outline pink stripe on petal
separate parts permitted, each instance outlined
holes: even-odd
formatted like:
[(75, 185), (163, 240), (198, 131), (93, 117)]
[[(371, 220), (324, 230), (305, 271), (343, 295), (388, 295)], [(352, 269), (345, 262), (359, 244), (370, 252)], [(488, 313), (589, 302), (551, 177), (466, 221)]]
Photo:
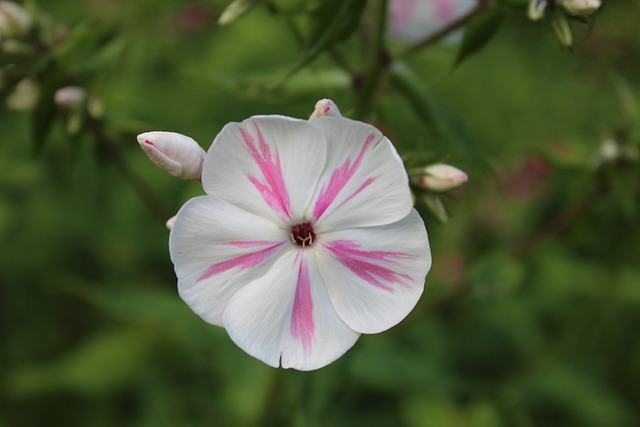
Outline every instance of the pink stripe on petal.
[(335, 259), (360, 278), (370, 284), (386, 291), (393, 292), (394, 288), (389, 285), (398, 285), (406, 288), (410, 287), (402, 279), (409, 281), (414, 280), (411, 276), (382, 265), (385, 263), (399, 267), (397, 260), (406, 259), (416, 259), (413, 255), (400, 252), (388, 251), (374, 251), (362, 250), (359, 245), (354, 242), (346, 240), (338, 240), (332, 242), (325, 246), (333, 253)]
[(214, 264), (207, 268), (205, 271), (196, 281), (197, 282), (207, 279), (215, 275), (237, 267), (243, 270), (254, 267), (262, 262), (276, 251), (276, 249), (285, 242), (281, 242), (269, 247), (262, 249), (258, 251), (242, 255), (232, 259)]
[[(346, 159), (338, 168), (334, 170), (328, 183), (323, 186), (314, 206), (313, 215), (316, 220), (320, 218), (358, 170), (360, 166), (365, 153), (375, 138), (375, 134), (370, 134), (367, 138), (363, 146), (361, 151), (355, 161), (351, 165), (351, 159)], [(365, 187), (360, 187), (350, 198), (362, 190)], [(368, 186), (370, 183), (365, 182), (365, 186)], [(374, 179), (370, 178), (366, 181)]]
[(291, 217), (291, 212), (289, 196), (284, 180), (279, 156), (276, 149), (275, 157), (271, 152), (258, 125), (254, 121), (254, 124), (257, 134), (259, 146), (256, 146), (255, 139), (247, 130), (240, 128), (240, 132), (245, 143), (247, 149), (261, 171), (262, 176), (262, 180), (252, 175), (248, 175), (248, 179), (260, 193), (266, 203), (283, 219), (287, 219)]
[(315, 326), (313, 316), (313, 302), (311, 293), (309, 273), (304, 261), (300, 265), (294, 301), (290, 326), (290, 331), (291, 335), (295, 340), (300, 341), (305, 355), (310, 353), (315, 330)]

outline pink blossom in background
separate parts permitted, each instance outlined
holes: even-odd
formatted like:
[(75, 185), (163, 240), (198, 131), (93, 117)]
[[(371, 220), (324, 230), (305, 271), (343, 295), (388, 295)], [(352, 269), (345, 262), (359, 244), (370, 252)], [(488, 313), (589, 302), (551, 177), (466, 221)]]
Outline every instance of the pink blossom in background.
[(379, 333), (396, 325), (413, 309), (423, 291), (425, 277), (432, 263), (425, 225), (412, 205), (406, 171), (392, 143), (372, 126), (342, 117), (332, 101), (323, 100), (318, 103), (312, 119), (307, 121), (283, 116), (254, 116), (242, 122), (227, 124), (214, 141), (205, 158), (202, 173), (202, 182), (206, 195), (191, 199), (178, 212), (170, 234), (170, 251), (178, 280), (179, 293), (186, 303), (207, 322), (225, 328), (233, 341), (249, 354), (272, 366), (308, 370), (317, 369), (330, 363), (350, 349), (362, 333)]
[(389, 31), (391, 36), (399, 40), (409, 43), (417, 42), (430, 36), (440, 31), (467, 14), (477, 5), (478, 0), (390, 0), (389, 5)]

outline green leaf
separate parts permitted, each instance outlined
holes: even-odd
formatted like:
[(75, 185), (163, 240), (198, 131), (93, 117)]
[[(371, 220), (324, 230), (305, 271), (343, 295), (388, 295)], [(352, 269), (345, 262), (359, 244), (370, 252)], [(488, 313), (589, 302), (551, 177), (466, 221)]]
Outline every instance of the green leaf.
[(637, 196), (638, 190), (638, 183), (640, 179), (640, 170), (634, 165), (623, 167), (617, 167), (605, 170), (605, 174), (612, 196), (625, 216), (629, 219), (635, 218), (638, 198)]
[(433, 216), (440, 222), (445, 223), (448, 221), (448, 215), (440, 197), (434, 193), (428, 192), (420, 195), (419, 199), (426, 207)]
[(129, 382), (136, 377), (137, 373), (144, 368), (147, 358), (151, 353), (153, 340), (141, 329), (125, 329), (95, 334), (85, 342), (56, 360), (17, 370), (9, 377), (8, 388), (14, 395), (21, 396), (52, 392), (63, 390), (72, 390), (84, 393), (103, 393), (117, 388)]
[(346, 39), (358, 28), (361, 17), (367, 2), (360, 0), (328, 0), (326, 1), (316, 1), (309, 14), (309, 26), (310, 28), (307, 46), (302, 57), (298, 62), (289, 72), (284, 81), (302, 68), (313, 61), (321, 53), (338, 43)]
[(477, 151), (468, 137), (461, 121), (457, 115), (445, 106), (427, 90), (419, 79), (408, 66), (400, 62), (396, 62), (390, 68), (390, 76), (391, 80), (398, 90), (405, 95), (419, 117), (424, 121), (427, 126), (432, 126), (439, 136), (455, 144), (461, 151), (480, 163), (483, 167), (488, 167), (485, 159)]
[(493, 36), (497, 31), (504, 20), (506, 13), (504, 9), (498, 5), (489, 9), (473, 19), (469, 24), (465, 26), (463, 41), (454, 65), (458, 65), (463, 61), (483, 47)]

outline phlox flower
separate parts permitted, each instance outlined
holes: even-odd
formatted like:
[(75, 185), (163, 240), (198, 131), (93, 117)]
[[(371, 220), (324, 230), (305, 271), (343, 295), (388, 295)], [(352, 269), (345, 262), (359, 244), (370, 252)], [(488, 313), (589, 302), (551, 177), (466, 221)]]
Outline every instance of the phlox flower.
[(407, 176), (401, 161), (391, 142), (372, 126), (342, 117), (332, 101), (323, 100), (310, 121), (281, 116), (255, 116), (238, 123), (228, 123), (214, 140), (204, 159), (201, 180), (206, 194), (187, 201), (177, 214), (170, 233), (170, 253), (178, 280), (179, 294), (192, 310), (210, 324), (224, 327), (233, 341), (247, 353), (269, 365), (302, 370), (313, 370), (329, 364), (352, 347), (361, 334), (378, 333), (396, 325), (413, 309), (423, 291), (425, 277), (432, 263), (425, 224), (412, 206)]

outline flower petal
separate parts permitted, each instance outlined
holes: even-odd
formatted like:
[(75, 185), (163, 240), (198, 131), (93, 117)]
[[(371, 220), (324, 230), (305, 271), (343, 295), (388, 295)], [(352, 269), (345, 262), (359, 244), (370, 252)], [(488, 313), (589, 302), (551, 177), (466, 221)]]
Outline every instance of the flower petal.
[(335, 312), (315, 263), (314, 250), (294, 250), (287, 252), (277, 260), (268, 273), (252, 282), (233, 296), (224, 315), (224, 325), (233, 341), (247, 353), (274, 367), (278, 367), (280, 359), (284, 368), (292, 368), (300, 370), (310, 370), (317, 369), (330, 363), (346, 352), (356, 341), (360, 334), (349, 328)]
[(269, 218), (280, 223), (302, 220), (304, 212), (310, 203), (319, 176), (324, 166), (327, 150), (325, 137), (319, 129), (306, 121), (280, 116), (256, 116), (239, 123), (231, 123), (226, 125), (214, 141), (208, 153), (204, 163), (202, 180), (205, 191), (209, 194), (226, 200), (252, 213)]
[(344, 228), (369, 226), (386, 224), (400, 220), (408, 214), (412, 207), (407, 175), (399, 156), (389, 140), (375, 128), (367, 124), (339, 117), (326, 117), (320, 120), (312, 120), (313, 125), (317, 126), (326, 133), (329, 148), (325, 167), (308, 216), (314, 219), (319, 232)]
[(180, 296), (198, 315), (211, 324), (222, 326), (222, 314), (230, 298), (240, 289), (252, 280), (265, 274), (272, 265), (275, 259), (288, 248), (290, 249), (288, 232), (277, 227), (270, 221), (247, 212), (225, 201), (209, 196), (202, 196), (190, 200), (180, 210), (171, 231), (169, 245), (171, 258), (175, 266)]
[(327, 286), (331, 301), (337, 312), (349, 327), (361, 333), (379, 333), (397, 324), (413, 309), (423, 291), (425, 277), (431, 265), (431, 255), (426, 230), (422, 220), (414, 208), (405, 218), (397, 222), (383, 226), (343, 230), (324, 234), (317, 242), (321, 247), (316, 256), (320, 272)]

